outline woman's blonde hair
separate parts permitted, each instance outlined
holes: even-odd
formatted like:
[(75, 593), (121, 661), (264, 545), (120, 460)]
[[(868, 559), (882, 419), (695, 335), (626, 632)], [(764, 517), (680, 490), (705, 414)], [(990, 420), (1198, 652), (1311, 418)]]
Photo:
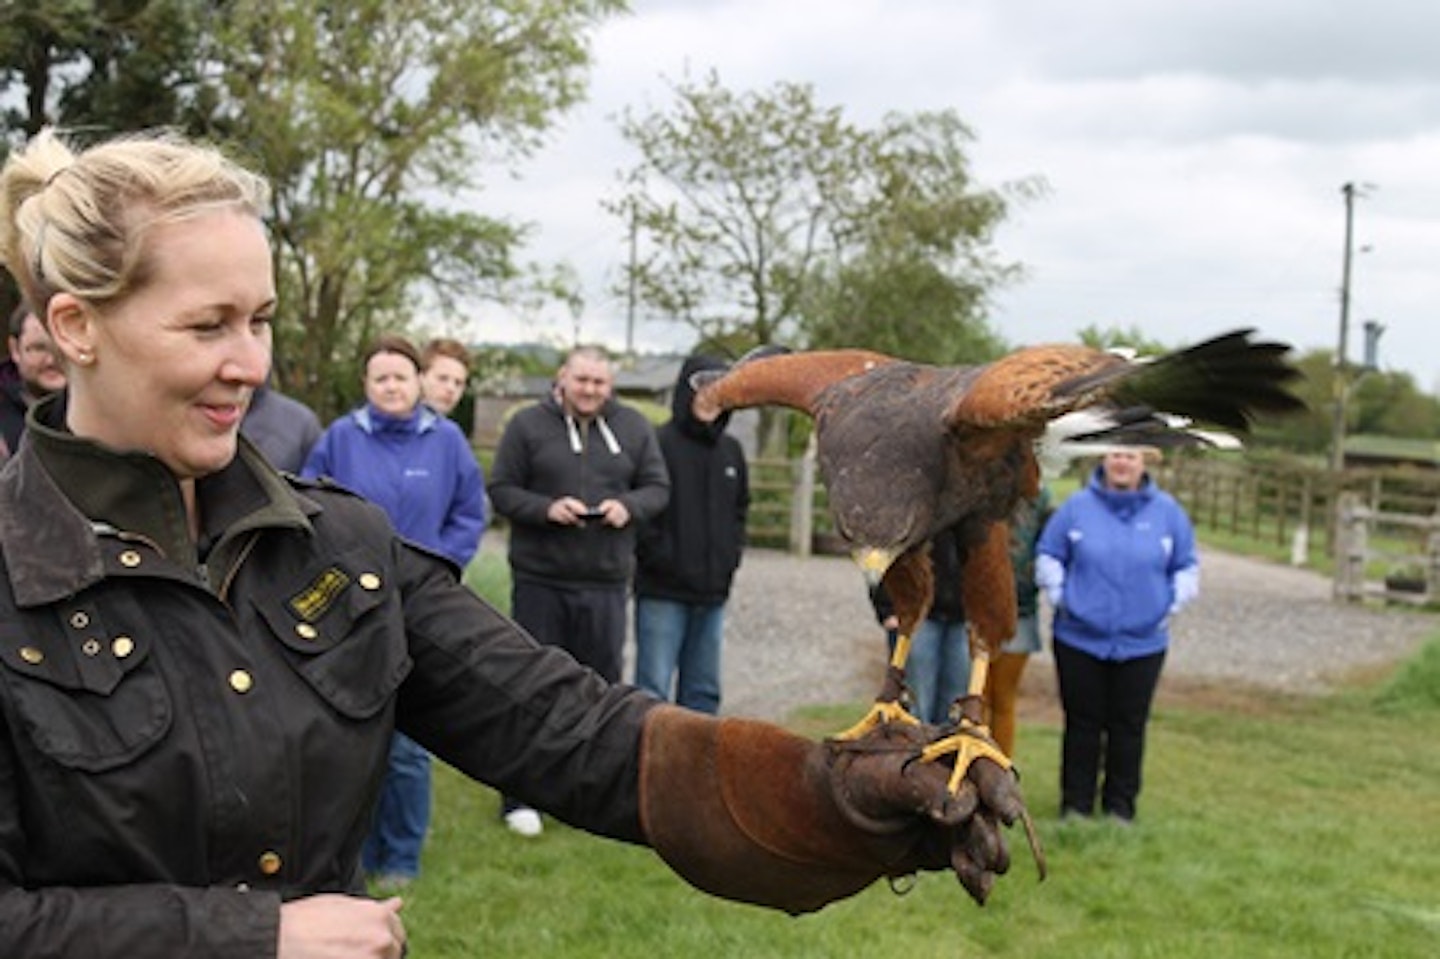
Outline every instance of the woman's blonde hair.
[(181, 220), (220, 208), (233, 207), (261, 216), (269, 203), (267, 181), (224, 156), (219, 150), (167, 132), (127, 135), (76, 151), (49, 127), (8, 157), (0, 174), (0, 258), (42, 318), (53, 294), (66, 291), (98, 307), (117, 301), (146, 284), (153, 266), (144, 255), (144, 233), (153, 225)]

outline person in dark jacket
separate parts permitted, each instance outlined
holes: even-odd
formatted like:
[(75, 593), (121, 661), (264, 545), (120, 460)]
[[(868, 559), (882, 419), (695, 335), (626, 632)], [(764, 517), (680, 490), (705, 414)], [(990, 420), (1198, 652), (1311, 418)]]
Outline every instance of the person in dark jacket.
[(463, 586), (450, 562), (396, 535), (383, 510), (335, 486), (280, 475), (238, 432), (249, 398), (267, 378), (276, 295), (272, 256), (262, 217), (269, 206), (266, 183), (213, 150), (160, 134), (103, 141), (77, 154), (47, 129), (8, 156), (0, 173), (0, 255), (63, 353), (70, 389), (35, 406), (26, 442), (0, 472), (0, 953), (4, 958), (182, 956), (198, 959), (399, 958), (406, 947), (401, 900), (368, 897), (358, 862), (394, 730), (401, 730), (461, 771), (595, 834), (651, 846), (683, 878), (717, 895), (795, 912), (811, 911), (887, 877), (950, 867), (981, 898), (1007, 863), (1000, 826), (1022, 810), (1013, 777), (982, 759), (953, 803), (944, 764), (909, 761), (938, 733), (918, 726), (873, 733), (850, 748), (830, 748), (762, 722), (700, 715), (604, 680), (559, 649), (542, 646)]
[(0, 365), (0, 463), (16, 451), (25, 428), (26, 413), (39, 400), (64, 388), (65, 380), (63, 366), (43, 323), (27, 302), (22, 301), (10, 314), (8, 326), (8, 356)]
[[(490, 496), (496, 513), (511, 520), (508, 553), (512, 577), (512, 617), (540, 642), (559, 646), (612, 683), (620, 680), (626, 631), (626, 601), (634, 564), (636, 526), (656, 516), (668, 501), (669, 479), (653, 429), (639, 412), (612, 399), (613, 369), (609, 356), (599, 347), (583, 346), (572, 350), (558, 372), (551, 395), (515, 414), (502, 434), (491, 469)], [(534, 837), (543, 829), (538, 814), (507, 796), (502, 801), (502, 816), (513, 832)]]
[(276, 390), (268, 383), (255, 391), (241, 427), (242, 434), (279, 470), (299, 474), (308, 456), (323, 432), (318, 416), (305, 404)]
[(672, 699), (681, 706), (712, 714), (718, 712), (721, 699), (721, 655), (724, 609), (743, 552), (749, 500), (748, 468), (739, 441), (725, 433), (730, 413), (704, 424), (690, 411), (694, 392), (689, 380), (695, 372), (725, 367), (717, 358), (697, 356), (683, 362), (673, 393), (671, 419), (656, 431), (669, 476), (671, 493), (667, 507), (654, 519), (639, 527), (635, 581), (636, 684), (663, 699)]
[[(905, 668), (905, 678), (912, 702), (912, 713), (923, 722), (939, 724), (947, 720), (951, 704), (966, 694), (969, 685), (971, 662), (968, 631), (961, 592), (962, 557), (965, 545), (961, 540), (958, 527), (950, 527), (935, 535), (929, 544), (934, 576), (934, 596), (927, 617), (916, 629)], [(896, 639), (898, 619), (883, 586), (876, 586), (870, 593), (872, 604), (892, 646)]]

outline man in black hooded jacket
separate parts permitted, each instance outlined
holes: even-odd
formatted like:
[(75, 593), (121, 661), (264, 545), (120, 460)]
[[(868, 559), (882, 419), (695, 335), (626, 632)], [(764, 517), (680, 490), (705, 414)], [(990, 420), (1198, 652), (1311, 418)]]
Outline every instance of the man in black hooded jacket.
[(639, 530), (635, 582), (636, 684), (666, 699), (672, 698), (681, 706), (712, 714), (717, 713), (721, 699), (720, 672), (724, 608), (743, 549), (749, 500), (748, 469), (739, 442), (724, 433), (729, 417), (728, 412), (712, 423), (703, 423), (691, 413), (691, 376), (696, 372), (725, 366), (712, 357), (696, 356), (685, 360), (672, 399), (672, 418), (656, 431), (670, 477), (670, 500), (665, 510)]

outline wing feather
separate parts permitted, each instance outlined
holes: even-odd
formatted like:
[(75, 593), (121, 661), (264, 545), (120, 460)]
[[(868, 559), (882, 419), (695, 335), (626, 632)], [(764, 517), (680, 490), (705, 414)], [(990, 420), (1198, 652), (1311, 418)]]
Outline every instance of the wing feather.
[(782, 354), (742, 360), (728, 370), (697, 373), (691, 382), (696, 391), (692, 409), (698, 419), (708, 423), (727, 410), (772, 404), (784, 406), (814, 415), (816, 397), (832, 384), (898, 361), (893, 357), (867, 350), (833, 350)]
[(1135, 420), (1137, 410), (1144, 414), (1171, 414), (1243, 432), (1249, 429), (1257, 413), (1286, 413), (1304, 408), (1288, 387), (1300, 374), (1287, 360), (1288, 345), (1253, 340), (1253, 329), (1229, 332), (1154, 359), (1133, 361), (1109, 352), (1082, 346), (1059, 345), (1021, 349), (984, 368), (969, 390), (955, 400), (947, 418), (952, 428), (984, 428), (1046, 421), (1085, 407), (1104, 407)]

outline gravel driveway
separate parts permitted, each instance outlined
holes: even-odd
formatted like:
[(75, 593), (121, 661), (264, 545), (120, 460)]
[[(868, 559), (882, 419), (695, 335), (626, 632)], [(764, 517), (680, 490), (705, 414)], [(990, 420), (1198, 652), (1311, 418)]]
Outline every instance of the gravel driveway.
[[(1209, 550), (1202, 552), (1202, 596), (1178, 618), (1160, 696), (1192, 686), (1239, 680), (1244, 686), (1301, 693), (1323, 692), (1351, 674), (1394, 662), (1412, 652), (1427, 636), (1440, 631), (1440, 617), (1407, 610), (1333, 604), (1328, 578), (1314, 573)], [(847, 557), (796, 558), (778, 551), (752, 550), (746, 553), (728, 608), (723, 683), (725, 713), (780, 718), (799, 705), (868, 699), (876, 692), (883, 669), (885, 644), (870, 608), (859, 571)], [(1053, 666), (1047, 643), (1027, 672), (1024, 693), (1031, 697), (1053, 697)]]

